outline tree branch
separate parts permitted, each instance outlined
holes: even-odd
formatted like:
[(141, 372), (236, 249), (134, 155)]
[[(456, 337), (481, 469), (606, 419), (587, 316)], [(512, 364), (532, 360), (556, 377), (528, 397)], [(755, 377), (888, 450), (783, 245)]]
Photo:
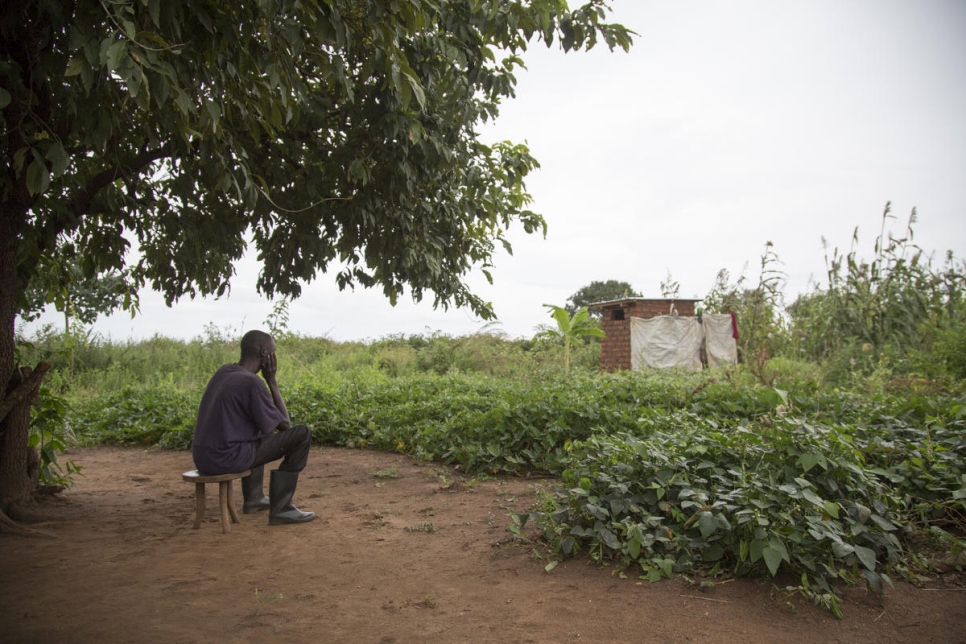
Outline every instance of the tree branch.
[(68, 208), (75, 217), (79, 218), (86, 214), (90, 207), (90, 203), (96, 194), (120, 176), (139, 173), (152, 163), (161, 159), (171, 156), (174, 147), (171, 143), (167, 143), (157, 148), (141, 152), (127, 162), (120, 162), (104, 170), (93, 177), (75, 198), (70, 201)]
[(53, 252), (56, 246), (57, 237), (77, 225), (82, 218), (91, 213), (93, 201), (98, 192), (105, 188), (119, 176), (123, 176), (133, 173), (139, 173), (156, 161), (172, 156), (174, 146), (170, 142), (154, 149), (141, 152), (129, 160), (119, 162), (103, 170), (97, 174), (74, 196), (70, 199), (66, 207), (47, 221), (40, 230), (39, 237), (41, 247), (44, 251)]

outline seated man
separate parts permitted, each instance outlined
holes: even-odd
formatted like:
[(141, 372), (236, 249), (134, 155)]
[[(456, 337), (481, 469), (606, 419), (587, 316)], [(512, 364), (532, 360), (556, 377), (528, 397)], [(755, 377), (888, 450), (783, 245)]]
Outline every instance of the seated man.
[[(269, 525), (309, 522), (316, 517), (314, 513), (301, 511), (292, 504), (299, 473), (306, 466), (312, 434), (306, 425), (291, 426), (287, 410), (276, 383), (277, 363), (275, 343), (267, 333), (253, 330), (245, 334), (241, 341), (241, 358), (238, 364), (226, 364), (219, 368), (209, 382), (200, 403), (192, 447), (195, 466), (203, 476), (250, 470), (252, 474), (242, 479), (245, 514), (269, 508)], [(271, 472), (268, 499), (263, 494), (263, 464), (283, 458), (278, 469)], [(260, 371), (265, 383), (256, 376)]]

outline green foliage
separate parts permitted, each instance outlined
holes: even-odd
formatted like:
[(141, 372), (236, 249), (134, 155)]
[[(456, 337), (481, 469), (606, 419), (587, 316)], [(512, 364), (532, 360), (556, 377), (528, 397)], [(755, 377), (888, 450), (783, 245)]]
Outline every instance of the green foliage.
[[(467, 474), (543, 472), (560, 478), (560, 488), (545, 496), (532, 512), (515, 518), (511, 527), (520, 536), (529, 522), (563, 557), (585, 552), (598, 561), (617, 561), (650, 581), (681, 573), (706, 576), (751, 575), (792, 580), (789, 587), (839, 614), (842, 584), (864, 583), (877, 593), (893, 578), (918, 578), (930, 565), (928, 554), (918, 551), (923, 536), (944, 548), (961, 549), (966, 515), (966, 398), (885, 388), (850, 391), (826, 385), (815, 365), (785, 358), (771, 358), (763, 369), (775, 386), (766, 386), (745, 366), (692, 374), (669, 371), (600, 373), (576, 368), (568, 379), (560, 377), (560, 347), (481, 334), (464, 338), (441, 336), (396, 336), (365, 344), (288, 336), (279, 342), (282, 386), (291, 415), (312, 427), (315, 442), (396, 451), (458, 467)], [(67, 420), (80, 443), (187, 447), (202, 388), (217, 364), (206, 365), (200, 356), (225, 352), (235, 359), (235, 347), (200, 340), (184, 343), (156, 338), (142, 345), (98, 345), (98, 351), (112, 352), (110, 368), (76, 371), (77, 388), (56, 373), (50, 382), (64, 387), (70, 404)], [(497, 375), (486, 366), (501, 354), (508, 365)], [(533, 354), (552, 349), (547, 363), (536, 362)]]
[(861, 468), (861, 459), (846, 442), (839, 443), (828, 430), (790, 419), (779, 422), (773, 431), (761, 433), (740, 425), (725, 431), (715, 421), (676, 413), (659, 424), (643, 422), (634, 434), (603, 435), (574, 445), (563, 478), (567, 489), (558, 493), (550, 509), (536, 516), (539, 524), (553, 536), (555, 548), (566, 556), (579, 545), (600, 560), (618, 557), (626, 565), (638, 565), (645, 578), (652, 581), (678, 573), (705, 571), (712, 576), (726, 570), (735, 574), (790, 572), (816, 598), (835, 610), (838, 600), (832, 587), (837, 579), (853, 583), (862, 577), (881, 592), (883, 573), (876, 561), (897, 561), (900, 551), (895, 500), (885, 494), (877, 479)]
[(380, 367), (390, 375), (402, 375), (424, 372), (442, 375), (454, 372), (485, 373), (491, 375), (506, 375), (525, 372), (528, 368), (539, 369), (551, 360), (534, 350), (530, 342), (509, 340), (491, 328), (486, 328), (482, 331), (471, 335), (456, 337), (438, 333), (405, 337), (395, 336), (373, 343), (372, 350), (377, 354)]
[(41, 268), (35, 275), (25, 296), (25, 302), (20, 311), (21, 320), (29, 321), (37, 319), (48, 302), (64, 315), (66, 333), (70, 331), (70, 319), (74, 318), (83, 325), (93, 324), (99, 316), (108, 314), (121, 307), (132, 308), (131, 300), (136, 294), (126, 275), (113, 270), (97, 277), (87, 277), (79, 263), (59, 257), (46, 256), (41, 259)]
[(682, 572), (776, 575), (781, 570), (802, 581), (796, 589), (840, 615), (837, 583), (863, 581), (877, 593), (889, 579), (886, 570), (906, 572), (905, 555), (913, 529), (939, 525), (960, 535), (966, 527), (966, 481), (962, 474), (966, 459), (962, 401), (935, 399), (881, 401), (867, 407), (854, 398), (838, 396), (838, 410), (807, 414), (787, 392), (749, 397), (746, 390), (729, 397), (727, 387), (702, 389), (691, 412), (673, 411), (643, 416), (632, 431), (592, 437), (572, 445), (560, 489), (533, 517), (560, 554), (570, 555), (583, 547), (596, 559), (616, 559), (639, 568), (650, 581)]
[[(822, 373), (810, 378), (875, 395), (906, 384), (918, 389), (963, 390), (966, 360), (966, 332), (966, 265), (949, 251), (940, 265), (913, 243), (914, 209), (901, 238), (886, 230), (891, 216), (888, 203), (882, 216), (882, 231), (875, 241), (872, 260), (862, 259), (858, 252), (858, 228), (853, 235), (851, 251), (843, 256), (836, 248), (827, 260), (827, 284), (799, 297), (786, 308), (783, 304), (783, 274), (777, 267), (781, 262), (769, 242), (761, 258), (758, 286), (747, 289), (744, 275), (732, 282), (727, 270), (720, 271), (703, 304), (708, 312), (736, 312), (739, 324), (739, 359), (761, 384), (768, 385), (791, 374), (781, 374), (782, 369), (794, 365), (799, 373), (807, 362)], [(772, 362), (775, 357), (791, 362)]]
[(705, 310), (710, 313), (735, 313), (738, 320), (740, 335), (738, 342), (739, 357), (762, 379), (761, 368), (771, 356), (777, 355), (783, 345), (782, 294), (781, 290), (784, 283), (784, 274), (778, 267), (781, 263), (771, 241), (767, 242), (761, 258), (758, 283), (753, 289), (745, 288), (745, 277), (741, 276), (732, 284), (727, 269), (719, 271), (714, 285), (704, 300)]
[(632, 421), (638, 405), (647, 403), (648, 396), (683, 399), (686, 393), (682, 384), (665, 391), (658, 380), (628, 379), (612, 376), (593, 376), (576, 373), (569, 379), (495, 379), (455, 374), (444, 378), (426, 375), (379, 383), (352, 382), (332, 387), (317, 387), (308, 382), (292, 390), (287, 401), (290, 413), (311, 425), (318, 440), (339, 445), (404, 451), (421, 458), (455, 464), (470, 472), (518, 472), (536, 469), (558, 471), (565, 444), (590, 435), (602, 427), (618, 427)]
[(496, 117), (503, 100), (512, 97), (521, 52), (536, 40), (568, 51), (603, 45), (628, 50), (632, 32), (604, 21), (609, 7), (601, 0), (591, 0), (572, 11), (563, 0), (503, 3), (498, 10), (479, 2), (446, 3), (362, 1), (240, 3), (212, 0), (181, 4), (152, 0), (128, 4), (78, 0), (68, 12), (52, 0), (10, 6), (0, 21), (0, 85), (2, 101), (0, 190), (5, 214), (3, 235), (18, 239), (16, 266), (4, 266), (23, 311), (25, 286), (36, 279), (47, 257), (63, 266), (73, 262), (88, 278), (123, 269), (133, 241), (141, 251), (127, 276), (129, 288), (147, 285), (164, 293), (169, 302), (187, 294), (225, 294), (234, 263), (251, 244), (264, 266), (258, 285), (266, 295), (299, 296), (301, 285), (333, 266), (339, 286), (378, 286), (394, 302), (407, 285), (415, 300), (432, 290), (437, 305), (465, 305), (486, 318), (493, 312), (461, 279), (473, 267), (487, 268), (497, 245), (509, 247), (505, 232), (517, 223), (528, 233), (544, 230), (543, 218), (529, 210), (524, 178), (537, 164), (524, 146), (505, 142), (486, 144), (477, 138), (478, 124)]
[(64, 398), (51, 392), (49, 388), (41, 387), (38, 397), (32, 408), (28, 445), (37, 449), (40, 458), (39, 477), (39, 484), (67, 488), (73, 486), (75, 476), (81, 472), (82, 468), (69, 459), (60, 464), (57, 458), (58, 452), (63, 452), (74, 438), (66, 422), (70, 412)]
[(669, 270), (665, 278), (661, 281), (660, 286), (661, 297), (665, 299), (675, 299), (679, 297), (680, 289), (680, 284), (675, 280), (673, 278)]
[(78, 371), (108, 368), (110, 358), (99, 350), (99, 339), (91, 333), (89, 329), (76, 325), (66, 332), (61, 332), (50, 325), (46, 325), (36, 331), (36, 337), (30, 342), (21, 342), (18, 346), (19, 359), (25, 363), (35, 363), (41, 360), (49, 362), (55, 370), (71, 375)]
[(936, 377), (940, 377), (945, 374), (962, 381), (966, 381), (966, 319), (961, 319), (951, 323), (949, 327), (938, 331), (929, 349), (918, 355), (919, 362), (916, 366), (923, 372)]
[[(75, 476), (82, 468), (71, 461), (58, 462), (58, 453), (62, 452), (75, 440), (69, 424), (70, 410), (68, 402), (61, 394), (65, 387), (64, 382), (69, 377), (74, 355), (73, 351), (79, 342), (82, 346), (86, 336), (76, 330), (60, 335), (59, 346), (39, 349), (35, 344), (21, 340), (16, 347), (17, 361), (26, 359), (32, 362), (47, 361), (55, 367), (53, 374), (38, 391), (36, 400), (32, 403), (26, 439), (27, 446), (36, 449), (39, 460), (38, 484), (59, 488), (68, 488), (73, 485)], [(43, 330), (53, 337), (57, 337), (48, 328)]]
[(207, 338), (186, 342), (158, 336), (143, 341), (118, 343), (106, 341), (101, 337), (75, 327), (69, 334), (58, 333), (49, 328), (42, 329), (37, 338), (21, 350), (22, 360), (33, 363), (43, 358), (53, 365), (50, 387), (56, 391), (71, 390), (74, 396), (114, 391), (135, 383), (150, 387), (176, 381), (182, 386), (202, 389), (213, 372), (221, 365), (238, 359), (238, 342)]
[(790, 319), (790, 345), (787, 350), (798, 357), (826, 364), (829, 380), (840, 383), (875, 374), (886, 380), (896, 375), (909, 375), (915, 370), (940, 378), (948, 375), (962, 380), (961, 337), (966, 314), (966, 265), (947, 254), (944, 264), (938, 267), (913, 242), (916, 213), (913, 209), (903, 236), (895, 237), (885, 229), (891, 216), (888, 203), (882, 217), (882, 233), (876, 238), (872, 260), (863, 260), (857, 253), (858, 229), (853, 234), (851, 251), (843, 256), (836, 248), (827, 262), (827, 283), (825, 288), (800, 297), (788, 308)]
[(857, 442), (861, 446), (870, 471), (881, 476), (905, 495), (903, 508), (909, 518), (920, 526), (936, 526), (960, 535), (966, 534), (966, 399), (913, 395), (886, 405), (881, 405), (855, 433)]
[(284, 339), (290, 334), (288, 325), (289, 319), (289, 310), (290, 300), (286, 297), (282, 297), (274, 303), (272, 310), (265, 320), (265, 325), (270, 333), (277, 342)]
[(549, 309), (557, 325), (556, 329), (546, 328), (537, 336), (562, 342), (564, 349), (564, 358), (565, 372), (570, 373), (571, 367), (571, 346), (581, 342), (582, 338), (593, 337), (600, 338), (605, 336), (604, 332), (600, 329), (596, 320), (590, 317), (586, 307), (580, 308), (571, 316), (565, 308), (552, 305), (543, 305)]
[(824, 381), (824, 375), (822, 369), (815, 363), (784, 357), (776, 357), (769, 360), (765, 368), (766, 377), (769, 382), (778, 386), (788, 386), (805, 387), (815, 389)]
[(99, 444), (137, 446), (150, 446), (155, 445), (175, 449), (186, 449), (190, 444), (202, 391), (186, 391), (170, 384), (147, 387), (138, 385), (129, 385), (104, 395), (76, 402), (73, 418), (77, 432), (78, 441), (83, 444)]

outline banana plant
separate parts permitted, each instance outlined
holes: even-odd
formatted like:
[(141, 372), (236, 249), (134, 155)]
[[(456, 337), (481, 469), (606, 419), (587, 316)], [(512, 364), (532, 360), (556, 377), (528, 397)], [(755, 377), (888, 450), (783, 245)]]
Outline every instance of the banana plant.
[(565, 371), (569, 374), (571, 365), (570, 354), (570, 348), (572, 343), (585, 336), (605, 337), (605, 333), (601, 330), (594, 319), (590, 317), (587, 307), (581, 307), (571, 317), (565, 308), (544, 303), (544, 307), (548, 308), (557, 325), (557, 329), (547, 328), (540, 332), (537, 336), (563, 342), (564, 349), (564, 359)]

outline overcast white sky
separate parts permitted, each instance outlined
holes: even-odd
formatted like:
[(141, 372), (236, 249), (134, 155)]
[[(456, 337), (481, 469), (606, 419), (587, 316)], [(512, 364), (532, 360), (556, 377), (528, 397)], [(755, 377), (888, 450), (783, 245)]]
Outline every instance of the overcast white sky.
[[(886, 201), (893, 203), (892, 231), (902, 234), (911, 208), (918, 208), (915, 242), (941, 259), (947, 250), (966, 256), (966, 6), (961, 0), (753, 0), (656, 2), (649, 0), (613, 0), (611, 19), (639, 33), (630, 52), (569, 53), (535, 44), (525, 56), (529, 70), (519, 72), (517, 98), (505, 104), (497, 124), (483, 128), (483, 140), (507, 139), (528, 145), (542, 166), (528, 181), (534, 209), (548, 219), (548, 237), (513, 233), (514, 255), (498, 254), (492, 287), (479, 274), (469, 279), (483, 298), (493, 303), (500, 321), (495, 328), (515, 337), (532, 335), (537, 326), (551, 321), (542, 303), (564, 304), (570, 295), (593, 280), (626, 280), (646, 296), (660, 297), (660, 283), (668, 273), (680, 284), (680, 297), (699, 298), (708, 293), (720, 268), (755, 283), (765, 242), (772, 241), (788, 278), (785, 294), (790, 298), (824, 276), (822, 238), (847, 252), (855, 226), (859, 227), (860, 254), (870, 258)], [(341, 292), (324, 276), (290, 306), (290, 331), (342, 341), (431, 332), (461, 335), (478, 331), (486, 324), (465, 310), (434, 310), (429, 302), (402, 301), (393, 309), (377, 290)], [(156, 294), (142, 293), (140, 317), (121, 313), (99, 321), (94, 331), (118, 341), (161, 335), (187, 339), (201, 335), (208, 324), (236, 332), (262, 327), (273, 305), (255, 294), (256, 265), (240, 264), (229, 298), (181, 301), (169, 309)]]

